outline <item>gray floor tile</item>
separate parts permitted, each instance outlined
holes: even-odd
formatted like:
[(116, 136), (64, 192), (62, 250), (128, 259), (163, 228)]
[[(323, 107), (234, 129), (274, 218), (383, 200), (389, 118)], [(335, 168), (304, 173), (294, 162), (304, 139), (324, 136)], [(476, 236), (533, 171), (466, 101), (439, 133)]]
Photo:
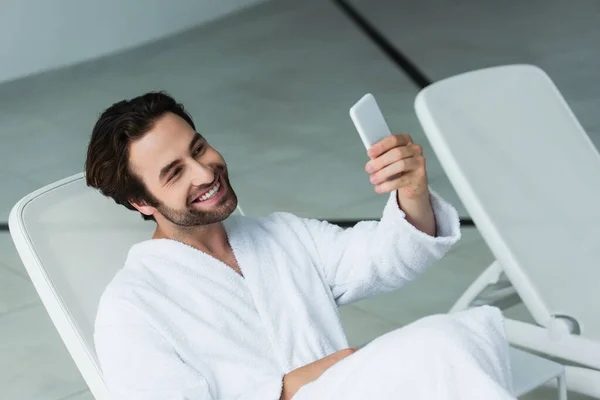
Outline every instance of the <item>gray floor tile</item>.
[(448, 255), (427, 269), (424, 274), (404, 287), (392, 292), (383, 294), (354, 303), (354, 306), (398, 325), (405, 325), (427, 315), (447, 312), (472, 280), (477, 276), (469, 265), (473, 262), (454, 255)]
[(36, 183), (37, 187), (35, 188), (41, 188), (64, 178), (80, 173), (84, 171), (84, 160), (71, 160), (67, 159), (51, 166), (40, 168), (27, 174), (27, 178)]
[(530, 313), (525, 306), (521, 303), (514, 306), (503, 310), (503, 315), (507, 318), (516, 320), (537, 325)]
[(0, 379), (0, 388), (2, 388), (2, 398), (14, 400), (55, 400), (85, 389), (85, 384), (49, 319), (42, 306), (38, 306), (0, 317)]
[(450, 254), (454, 253), (475, 242), (483, 240), (483, 239), (476, 227), (466, 227), (462, 226), (461, 229), (461, 238), (458, 243), (457, 243), (447, 252)]
[(460, 217), (469, 217), (469, 213), (452, 185), (448, 179), (445, 174), (441, 175), (435, 176), (429, 179), (430, 188), (443, 197), (444, 199), (455, 207)]
[(313, 207), (309, 204), (304, 203), (301, 199), (294, 197), (293, 194), (288, 195), (280, 191), (276, 191), (271, 188), (257, 188), (256, 183), (257, 177), (249, 176), (231, 175), (230, 179), (232, 186), (238, 197), (239, 204), (247, 216), (265, 216), (274, 212), (291, 212), (299, 216), (306, 217), (310, 217), (314, 212)]
[(373, 191), (368, 194), (368, 199), (362, 199), (354, 203), (341, 207), (337, 207), (329, 212), (326, 216), (332, 219), (345, 219), (352, 220), (350, 219), (367, 220), (377, 220), (381, 218), (384, 209), (390, 195), (389, 194), (378, 194)]
[(495, 260), (495, 258), (486, 242), (474, 228), (464, 228), (462, 231), (465, 237), (453, 248), (449, 252), (450, 254), (457, 255), (477, 266), (482, 270), (486, 268)]
[(398, 328), (398, 326), (382, 319), (359, 308), (350, 305), (340, 306), (340, 313), (342, 321), (348, 340), (350, 347), (359, 347), (386, 333)]
[(45, 129), (14, 136), (1, 134), (6, 144), (0, 148), (0, 165), (2, 169), (16, 172), (21, 176), (28, 177), (45, 169), (50, 169), (67, 161), (77, 164), (80, 171), (87, 144), (87, 136), (73, 131), (66, 126), (56, 123), (47, 125)]
[(19, 257), (9, 232), (3, 230), (0, 234), (0, 263), (4, 266), (9, 268), (24, 278), (30, 280)]
[[(313, 210), (324, 210), (328, 208), (341, 207), (368, 198), (373, 192), (372, 185), (362, 163), (351, 160), (338, 158), (330, 155), (316, 153), (309, 159), (299, 159), (272, 165), (268, 168), (261, 168), (260, 172), (249, 171), (239, 178), (252, 180), (255, 190), (266, 190), (294, 197), (311, 206)], [(321, 215), (325, 212), (321, 211)]]
[(35, 304), (39, 302), (39, 299), (30, 281), (17, 274), (6, 267), (0, 261), (0, 316), (7, 313), (13, 312), (26, 306)]
[[(27, 178), (10, 171), (15, 171), (19, 168), (13, 165), (11, 169), (5, 168), (0, 168), (0, 181), (2, 184), (2, 190), (0, 196), (0, 221), (4, 222), (8, 221), (8, 217), (12, 208), (21, 198), (39, 188), (39, 185)], [(5, 148), (4, 144), (0, 148)]]

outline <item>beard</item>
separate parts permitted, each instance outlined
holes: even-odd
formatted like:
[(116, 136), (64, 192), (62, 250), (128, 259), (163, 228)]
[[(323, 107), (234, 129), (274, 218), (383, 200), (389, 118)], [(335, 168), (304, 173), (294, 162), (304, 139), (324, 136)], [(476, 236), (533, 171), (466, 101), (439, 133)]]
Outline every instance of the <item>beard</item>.
[(225, 169), (222, 174), (223, 181), (226, 187), (226, 192), (220, 200), (209, 209), (203, 210), (188, 207), (184, 209), (174, 209), (159, 203), (154, 206), (166, 219), (175, 225), (181, 227), (192, 227), (212, 224), (222, 222), (234, 212), (238, 204), (238, 199), (230, 183), (227, 171)]

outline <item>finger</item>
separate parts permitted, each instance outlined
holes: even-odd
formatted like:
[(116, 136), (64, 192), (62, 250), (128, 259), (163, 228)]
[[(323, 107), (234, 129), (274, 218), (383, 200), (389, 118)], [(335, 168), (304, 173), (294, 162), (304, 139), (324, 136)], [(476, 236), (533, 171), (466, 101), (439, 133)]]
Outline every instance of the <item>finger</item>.
[(397, 161), (385, 167), (376, 173), (372, 174), (370, 178), (371, 182), (372, 183), (377, 185), (386, 181), (394, 178), (394, 176), (416, 170), (422, 165), (419, 157), (423, 156), (414, 156), (416, 157), (405, 158)]
[(382, 193), (391, 192), (398, 189), (409, 186), (415, 182), (415, 178), (413, 173), (408, 173), (401, 175), (397, 178), (387, 181), (375, 186), (375, 191), (378, 193)]
[(377, 157), (382, 154), (394, 147), (404, 146), (413, 143), (411, 136), (406, 134), (398, 134), (392, 135), (386, 137), (372, 146), (368, 151), (368, 156), (372, 158)]
[(422, 154), (422, 148), (418, 145), (412, 144), (407, 146), (396, 147), (390, 150), (376, 158), (370, 161), (366, 164), (365, 168), (368, 173), (374, 173), (391, 164), (399, 160), (406, 158), (417, 156)]

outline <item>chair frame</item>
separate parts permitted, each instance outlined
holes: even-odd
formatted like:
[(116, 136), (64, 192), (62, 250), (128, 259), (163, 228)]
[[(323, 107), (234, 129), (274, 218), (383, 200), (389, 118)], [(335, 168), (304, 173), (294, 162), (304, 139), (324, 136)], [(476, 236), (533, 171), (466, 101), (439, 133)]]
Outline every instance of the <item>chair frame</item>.
[[(505, 327), (508, 339), (511, 344), (552, 357), (560, 359), (565, 366), (566, 382), (567, 388), (576, 392), (600, 399), (600, 343), (578, 335), (568, 320), (554, 317), (548, 328), (512, 319), (505, 318)], [(504, 273), (499, 261), (495, 261), (484, 270), (463, 293), (449, 311), (453, 312), (467, 309), (473, 306), (506, 304), (510, 306), (520, 302), (516, 291)], [(577, 353), (577, 357), (572, 356)]]
[[(38, 295), (58, 333), (95, 399), (100, 400), (110, 400), (109, 392), (103, 379), (102, 372), (94, 351), (88, 347), (74, 317), (69, 311), (51, 279), (28, 233), (24, 218), (24, 212), (28, 204), (35, 199), (45, 194), (84, 179), (84, 173), (79, 173), (47, 185), (25, 196), (14, 205), (9, 216), (9, 227), (11, 236), (20, 257)], [(237, 209), (241, 215), (245, 215), (239, 205)]]
[[(551, 315), (538, 293), (523, 283), (523, 271), (517, 269), (512, 266), (510, 257), (506, 256), (506, 265), (502, 266), (502, 260), (497, 259), (481, 273), (457, 300), (450, 311), (457, 311), (484, 304), (495, 305), (505, 309), (517, 303), (523, 303), (537, 322), (533, 324), (507, 318), (505, 324), (507, 336), (512, 345), (553, 358), (559, 359), (565, 365), (567, 389), (600, 399), (600, 342), (579, 335), (577, 324), (569, 318)], [(435, 151), (454, 188), (462, 199), (472, 200), (465, 204), (468, 208), (474, 222), (485, 234), (487, 244), (496, 251), (496, 256), (505, 255), (500, 234), (477, 200), (473, 200), (476, 196), (465, 176), (461, 175), (459, 166), (445, 145), (436, 123), (432, 118), (428, 110), (426, 97), (429, 91), (437, 85), (434, 84), (420, 91), (415, 100), (415, 110), (425, 133), (432, 143)], [(479, 71), (519, 67), (541, 70), (531, 65), (509, 65), (496, 67), (486, 68)], [(465, 76), (478, 71), (474, 71), (458, 75)], [(456, 77), (451, 77), (444, 80), (450, 80)]]
[(82, 335), (78, 328), (75, 320), (68, 310), (63, 302), (33, 245), (23, 218), (24, 210), (31, 201), (44, 194), (84, 178), (82, 172), (42, 187), (19, 200), (12, 209), (9, 216), (9, 225), (10, 233), (18, 253), (31, 280), (51, 320), (92, 394), (98, 400), (110, 400), (109, 393), (102, 376), (102, 373), (94, 352), (86, 346)]

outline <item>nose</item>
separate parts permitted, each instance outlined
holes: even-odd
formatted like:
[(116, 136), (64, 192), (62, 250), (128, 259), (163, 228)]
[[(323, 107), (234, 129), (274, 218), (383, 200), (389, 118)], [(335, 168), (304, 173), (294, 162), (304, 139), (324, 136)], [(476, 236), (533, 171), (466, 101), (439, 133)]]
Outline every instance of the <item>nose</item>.
[(213, 182), (215, 174), (213, 168), (212, 168), (206, 164), (196, 161), (192, 161), (190, 168), (191, 176), (191, 184), (194, 186), (200, 186), (208, 184)]

